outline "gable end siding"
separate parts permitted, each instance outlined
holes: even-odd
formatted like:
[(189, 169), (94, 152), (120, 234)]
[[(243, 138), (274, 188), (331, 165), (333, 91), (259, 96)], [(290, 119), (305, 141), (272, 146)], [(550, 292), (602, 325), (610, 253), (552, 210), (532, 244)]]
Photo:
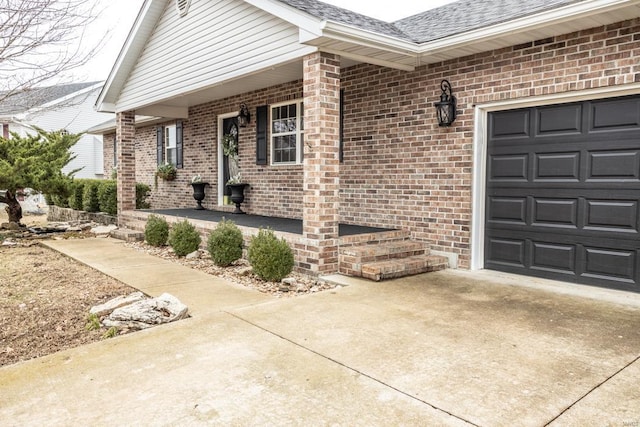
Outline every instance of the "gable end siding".
[(316, 49), (298, 44), (298, 28), (239, 0), (229, 1), (210, 1), (193, 3), (187, 16), (180, 19), (174, 6), (169, 2), (135, 67), (132, 71), (117, 103), (117, 110), (127, 110), (161, 101), (185, 93), (208, 87), (231, 78), (270, 67), (304, 55)]

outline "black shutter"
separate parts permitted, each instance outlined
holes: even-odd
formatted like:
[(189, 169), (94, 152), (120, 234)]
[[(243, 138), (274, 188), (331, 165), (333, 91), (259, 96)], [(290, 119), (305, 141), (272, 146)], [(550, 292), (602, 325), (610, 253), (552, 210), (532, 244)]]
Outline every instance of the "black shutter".
[(183, 122), (179, 120), (176, 123), (176, 168), (183, 168)]
[(163, 130), (164, 130), (163, 126), (158, 126), (157, 129), (157, 161), (158, 165), (160, 165), (164, 163), (164, 139)]
[(341, 89), (339, 96), (339, 161), (342, 163), (344, 160), (344, 89)]
[(268, 116), (268, 106), (263, 106), (257, 107), (256, 112), (256, 164), (261, 165), (267, 165), (267, 160), (268, 146), (267, 142)]
[(113, 140), (113, 166), (116, 167), (117, 167), (118, 163), (117, 144), (117, 137), (118, 136), (114, 135)]

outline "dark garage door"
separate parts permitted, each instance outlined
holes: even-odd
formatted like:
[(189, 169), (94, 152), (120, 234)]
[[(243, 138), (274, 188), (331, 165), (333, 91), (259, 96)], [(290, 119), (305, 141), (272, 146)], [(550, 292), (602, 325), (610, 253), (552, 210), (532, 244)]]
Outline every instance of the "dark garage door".
[(528, 275), (640, 292), (640, 222), (639, 215), (640, 193), (640, 96), (609, 99), (489, 113), (486, 204), (485, 268)]

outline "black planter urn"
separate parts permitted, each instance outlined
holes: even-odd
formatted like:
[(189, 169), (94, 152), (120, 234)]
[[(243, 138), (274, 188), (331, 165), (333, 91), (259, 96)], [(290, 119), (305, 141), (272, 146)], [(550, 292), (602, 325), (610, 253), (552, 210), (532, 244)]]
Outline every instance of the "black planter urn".
[(202, 206), (202, 202), (205, 197), (205, 186), (210, 185), (206, 182), (193, 182), (191, 184), (193, 188), (193, 198), (197, 201), (197, 205), (196, 210), (204, 210), (206, 209)]
[(241, 210), (240, 206), (244, 199), (244, 188), (250, 184), (244, 183), (239, 184), (228, 184), (228, 186), (231, 190), (231, 201), (235, 204), (236, 208), (233, 214), (245, 214), (245, 212)]

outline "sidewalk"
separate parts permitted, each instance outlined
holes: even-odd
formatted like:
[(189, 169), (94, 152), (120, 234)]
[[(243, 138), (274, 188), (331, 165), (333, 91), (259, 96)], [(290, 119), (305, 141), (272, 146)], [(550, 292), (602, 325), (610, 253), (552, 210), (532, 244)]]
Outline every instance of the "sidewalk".
[(77, 348), (0, 369), (0, 419), (3, 425), (270, 425), (421, 426), (426, 425), (611, 426), (640, 424), (640, 309), (475, 279), (453, 270), (380, 283), (352, 280), (346, 288), (281, 301), (179, 265), (125, 248), (121, 243), (105, 239), (50, 241), (52, 247), (150, 294), (170, 292), (193, 308), (190, 319)]

